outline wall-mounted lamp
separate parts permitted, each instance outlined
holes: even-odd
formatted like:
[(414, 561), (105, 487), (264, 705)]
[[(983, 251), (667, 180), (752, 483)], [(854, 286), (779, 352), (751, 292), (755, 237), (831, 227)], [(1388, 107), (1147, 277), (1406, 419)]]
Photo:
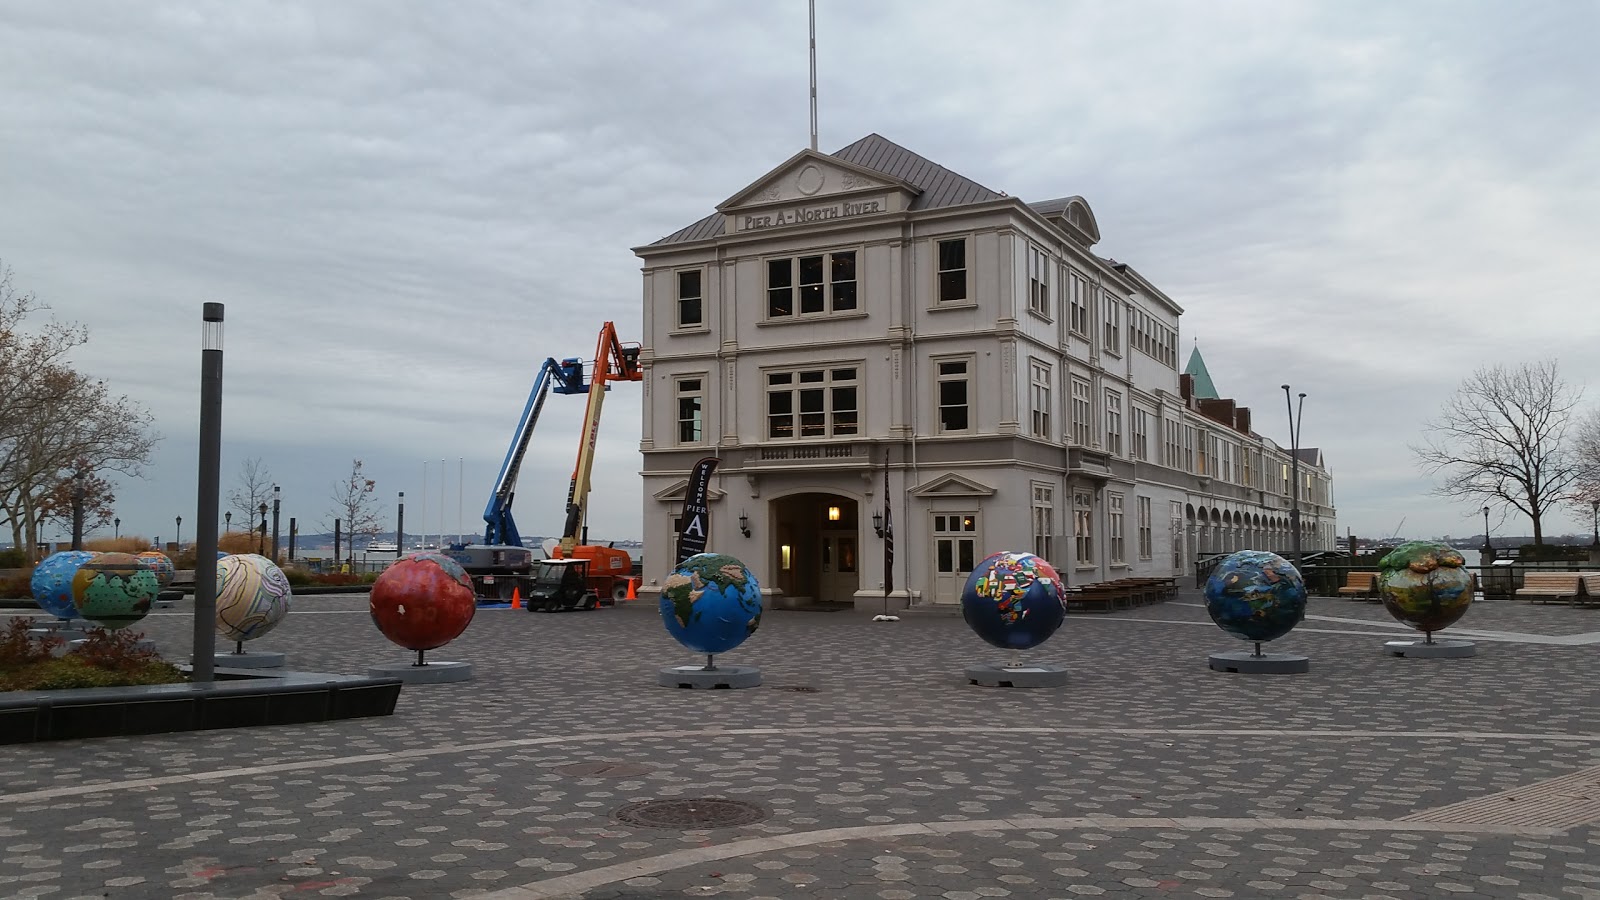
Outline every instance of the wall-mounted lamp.
[(743, 536), (747, 538), (751, 537), (751, 531), (749, 525), (749, 517), (742, 511), (738, 520), (739, 528)]
[(829, 506), (827, 510), (827, 517), (829, 522), (836, 522), (840, 520), (841, 516), (841, 511), (839, 506)]
[(882, 513), (875, 511), (872, 516), (873, 524), (877, 537), (881, 538), (885, 535), (884, 524), (884, 518)]

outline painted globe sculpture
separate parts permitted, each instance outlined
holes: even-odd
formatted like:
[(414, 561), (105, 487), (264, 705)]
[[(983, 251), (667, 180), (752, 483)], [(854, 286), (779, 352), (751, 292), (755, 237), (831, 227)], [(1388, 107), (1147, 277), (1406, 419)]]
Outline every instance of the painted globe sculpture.
[(112, 552), (97, 554), (79, 567), (72, 580), (72, 593), (77, 615), (111, 630), (118, 630), (133, 624), (146, 616), (160, 589), (156, 574), (133, 554)]
[(1465, 568), (1465, 560), (1462, 554), (1445, 544), (1419, 541), (1402, 544), (1380, 560), (1380, 592), (1384, 606), (1396, 619), (1428, 634), (1441, 630), (1456, 622), (1468, 611), (1473, 599), (1473, 577)]
[(1205, 606), (1210, 617), (1223, 631), (1247, 641), (1263, 642), (1282, 637), (1303, 619), (1306, 611), (1307, 593), (1302, 577), (1296, 568), (1282, 557), (1269, 552), (1246, 550), (1233, 553), (1222, 560), (1204, 586)]
[(216, 617), (217, 632), (228, 640), (243, 642), (258, 638), (274, 629), (290, 611), (292, 592), (285, 573), (266, 557), (255, 554), (228, 555), (217, 562)]
[(698, 653), (713, 654), (728, 652), (743, 643), (759, 626), (763, 610), (763, 600), (757, 579), (741, 561), (727, 554), (701, 553), (684, 560), (664, 581), (659, 607), (666, 629), (683, 646)]
[(369, 596), (369, 610), (375, 626), (390, 641), (408, 650), (423, 651), (443, 646), (463, 633), (473, 619), (477, 606), (470, 577), (460, 563), (440, 553), (424, 551), (407, 555), (388, 567), (376, 580)]
[(71, 619), (78, 616), (72, 593), (73, 579), (81, 566), (96, 556), (95, 552), (69, 550), (54, 553), (47, 557), (36, 566), (30, 580), (31, 593), (42, 609), (60, 619)]
[(136, 557), (145, 565), (156, 573), (159, 587), (164, 590), (174, 579), (176, 571), (173, 561), (164, 553), (152, 550), (138, 553)]
[(970, 574), (961, 595), (962, 614), (967, 624), (982, 640), (996, 647), (1013, 650), (1029, 649), (1043, 643), (1062, 625), (1066, 614), (1064, 586), (1056, 570), (1045, 560), (1028, 552), (999, 552), (984, 558)]

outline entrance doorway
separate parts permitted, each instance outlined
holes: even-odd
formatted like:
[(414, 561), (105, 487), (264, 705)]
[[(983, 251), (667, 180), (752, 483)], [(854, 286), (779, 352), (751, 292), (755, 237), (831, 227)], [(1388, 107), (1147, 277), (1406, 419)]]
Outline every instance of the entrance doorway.
[(774, 523), (775, 545), (771, 548), (776, 585), (787, 599), (825, 603), (851, 603), (859, 586), (860, 544), (859, 508), (855, 500), (833, 494), (807, 493), (788, 496), (772, 502), (771, 510)]
[(935, 559), (934, 603), (958, 603), (967, 579), (975, 566), (977, 543), (977, 512), (936, 515), (932, 518)]

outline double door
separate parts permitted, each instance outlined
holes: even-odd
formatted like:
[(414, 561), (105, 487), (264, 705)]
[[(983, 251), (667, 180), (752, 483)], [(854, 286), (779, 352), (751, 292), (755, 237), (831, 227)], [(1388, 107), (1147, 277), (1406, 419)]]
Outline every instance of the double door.
[(934, 562), (935, 566), (933, 591), (935, 603), (958, 603), (964, 586), (977, 561), (977, 513), (942, 513), (933, 515)]

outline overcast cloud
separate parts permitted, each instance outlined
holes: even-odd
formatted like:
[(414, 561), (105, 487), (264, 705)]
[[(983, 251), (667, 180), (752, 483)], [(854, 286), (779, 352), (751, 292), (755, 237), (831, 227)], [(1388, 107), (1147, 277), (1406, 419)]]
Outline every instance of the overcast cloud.
[[(150, 407), (165, 438), (146, 478), (121, 485), (122, 530), (164, 537), (194, 510), (201, 302), (227, 303), (224, 490), (246, 457), (261, 456), (305, 532), (328, 520), (330, 486), (361, 456), (391, 511), (396, 490), (408, 492), (408, 532), (417, 532), (424, 460), (432, 460), (428, 529), (439, 530), (439, 458), (447, 459), (445, 531), (473, 531), (540, 360), (591, 354), (600, 322), (613, 318), (627, 341), (640, 338), (639, 246), (689, 223), (807, 144), (806, 2), (224, 2), (0, 2), (0, 255), (19, 285), (93, 332), (79, 364)], [(1132, 264), (1184, 306), (1183, 359), (1197, 338), (1220, 392), (1254, 408), (1256, 429), (1287, 443), (1281, 382), (1307, 392), (1303, 444), (1322, 446), (1334, 471), (1341, 534), (1469, 535), (1482, 529), (1477, 507), (1435, 499), (1405, 445), (1475, 365), (1552, 357), (1600, 403), (1594, 285), (1600, 282), (1600, 66), (1589, 44), (1600, 31), (1600, 6), (1587, 3), (819, 2), (817, 6), (822, 149), (831, 152), (873, 131), (991, 187), (1032, 201), (1079, 193), (1094, 207), (1104, 238), (1096, 250)], [(607, 402), (591, 521), (596, 538), (640, 536), (640, 392), (623, 386)], [(583, 404), (554, 397), (534, 438), (515, 507), (524, 533), (558, 532)], [(1588, 531), (1588, 516), (1547, 523), (1546, 532)]]

